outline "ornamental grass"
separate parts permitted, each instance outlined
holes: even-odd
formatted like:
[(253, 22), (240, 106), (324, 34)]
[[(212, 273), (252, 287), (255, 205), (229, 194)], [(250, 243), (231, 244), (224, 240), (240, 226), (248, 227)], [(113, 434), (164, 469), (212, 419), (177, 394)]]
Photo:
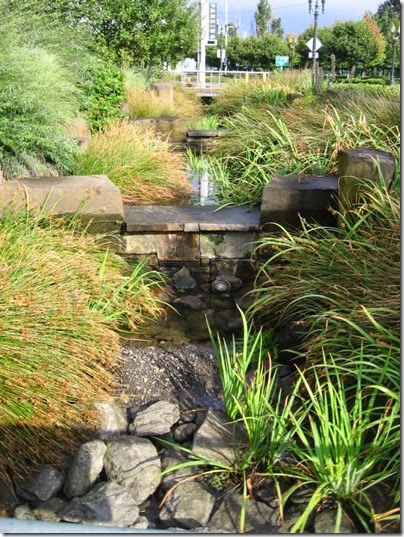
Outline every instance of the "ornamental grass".
[(78, 157), (75, 168), (75, 173), (80, 175), (93, 174), (106, 174), (110, 180), (120, 188), (125, 201), (140, 204), (166, 205), (171, 204), (188, 204), (194, 191), (186, 178), (186, 164), (185, 157), (181, 154), (172, 150), (168, 140), (162, 139), (154, 129), (146, 129), (139, 125), (127, 122), (120, 122), (112, 125), (105, 130), (95, 135), (87, 147)]
[(116, 358), (119, 347), (118, 330), (125, 329), (140, 333), (145, 320), (159, 314), (159, 303), (156, 297), (156, 291), (162, 283), (161, 275), (148, 271), (142, 265), (132, 269), (114, 254), (101, 250), (93, 238), (66, 228), (60, 222), (10, 210), (4, 215), (4, 209), (0, 225), (0, 479), (5, 482), (25, 475), (40, 463), (60, 464), (60, 455), (64, 452), (75, 452), (79, 442), (86, 438), (95, 425), (92, 403), (110, 399), (114, 392), (117, 367)]

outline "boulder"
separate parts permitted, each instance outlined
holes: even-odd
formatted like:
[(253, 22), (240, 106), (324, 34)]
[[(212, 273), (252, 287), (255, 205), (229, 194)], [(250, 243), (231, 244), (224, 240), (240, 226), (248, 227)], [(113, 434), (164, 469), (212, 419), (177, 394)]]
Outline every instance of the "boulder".
[(194, 481), (190, 481), (179, 485), (168, 497), (160, 511), (160, 519), (167, 523), (175, 523), (185, 528), (194, 528), (206, 525), (211, 514), (215, 501), (214, 496), (207, 491), (201, 484)]
[(37, 506), (41, 502), (49, 500), (51, 497), (56, 496), (63, 487), (64, 479), (64, 474), (48, 464), (40, 466), (31, 479), (22, 482), (17, 485), (16, 490), (17, 494), (23, 499), (28, 501), (33, 505)]
[(137, 414), (133, 421), (129, 426), (130, 433), (140, 437), (144, 437), (158, 435), (163, 435), (168, 433), (171, 431), (171, 427), (179, 420), (180, 416), (179, 408), (178, 404), (164, 400), (160, 400), (141, 411)]
[(126, 489), (137, 505), (141, 504), (144, 501), (154, 492), (160, 483), (161, 462), (156, 449), (149, 439), (134, 436), (116, 436), (107, 441), (107, 449), (104, 460), (104, 464), (108, 480), (115, 482)]
[(87, 493), (96, 483), (103, 468), (104, 460), (104, 456), (106, 452), (106, 444), (100, 440), (94, 440), (81, 445), (75, 458), (67, 473), (63, 490), (67, 497), (71, 498), (77, 496), (81, 496)]
[(69, 522), (80, 523), (104, 526), (121, 526), (125, 527), (134, 524), (139, 515), (139, 510), (134, 500), (123, 487), (113, 482), (100, 482), (88, 493), (81, 497), (74, 498), (64, 507), (58, 513), (63, 520)]

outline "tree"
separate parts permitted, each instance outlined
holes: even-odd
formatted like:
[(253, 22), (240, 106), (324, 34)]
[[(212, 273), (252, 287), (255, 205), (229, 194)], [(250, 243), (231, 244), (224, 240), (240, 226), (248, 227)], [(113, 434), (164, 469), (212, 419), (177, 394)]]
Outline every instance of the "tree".
[(281, 18), (276, 18), (271, 20), (271, 33), (278, 36), (278, 37), (283, 38), (284, 32), (284, 31), (281, 25)]
[[(401, 3), (397, 0), (387, 0), (380, 5), (374, 17), (374, 18), (384, 37), (386, 43), (385, 60), (384, 64), (382, 66), (389, 69), (392, 63), (393, 55), (394, 42), (392, 34), (392, 28), (395, 27), (396, 29), (400, 27), (401, 11)], [(396, 58), (397, 66), (400, 67), (400, 52), (401, 48), (399, 43), (396, 49)]]
[(366, 12), (363, 20), (373, 34), (375, 41), (377, 53), (376, 57), (370, 65), (372, 66), (377, 66), (382, 64), (385, 58), (386, 45), (386, 41), (374, 18), (370, 12)]
[(276, 55), (288, 55), (288, 46), (286, 42), (277, 36), (268, 34), (261, 38), (255, 36), (251, 36), (244, 39), (237, 37), (229, 39), (228, 56), (229, 62), (232, 68), (237, 68), (249, 70), (267, 70), (275, 67), (275, 59)]
[(366, 23), (362, 21), (356, 22), (352, 21), (346, 22), (337, 22), (332, 26), (330, 50), (336, 57), (337, 66), (351, 70), (354, 66), (358, 69), (365, 69), (372, 65), (377, 57), (378, 52), (374, 35)]
[(146, 67), (160, 67), (164, 64), (175, 64), (184, 56), (193, 55), (196, 49), (199, 30), (198, 8), (196, 3), (185, 0), (117, 0), (30, 0), (26, 3), (19, 0), (2, 0), (7, 3), (23, 5), (25, 9), (49, 14), (50, 19), (58, 18), (64, 20), (65, 24), (88, 28), (98, 47), (107, 50), (116, 60)]
[(256, 33), (257, 37), (262, 37), (268, 33), (268, 26), (271, 18), (272, 12), (271, 7), (268, 0), (259, 0), (257, 7), (257, 10), (254, 15), (256, 27)]

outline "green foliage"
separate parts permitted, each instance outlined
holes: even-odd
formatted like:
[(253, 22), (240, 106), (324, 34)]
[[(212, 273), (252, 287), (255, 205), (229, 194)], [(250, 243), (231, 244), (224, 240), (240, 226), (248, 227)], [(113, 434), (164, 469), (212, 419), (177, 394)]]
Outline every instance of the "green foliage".
[(156, 316), (160, 307), (155, 292), (163, 282), (161, 275), (147, 271), (143, 263), (132, 269), (115, 254), (103, 251), (93, 237), (67, 228), (63, 222), (45, 218), (43, 214), (30, 215), (29, 204), (25, 212), (2, 207), (0, 223), (0, 424), (3, 432), (0, 442), (0, 474), (2, 481), (27, 473), (32, 467), (44, 462), (58, 464), (60, 452), (76, 452), (78, 442), (94, 425), (89, 411), (91, 403), (105, 400), (116, 385), (113, 374), (120, 342), (115, 329), (130, 329), (140, 334), (144, 320)]
[(37, 12), (43, 10), (52, 16), (64, 21), (67, 26), (74, 26), (86, 29), (91, 33), (97, 47), (101, 47), (103, 54), (105, 50), (117, 62), (148, 68), (161, 69), (165, 63), (175, 65), (177, 61), (196, 49), (198, 30), (197, 8), (195, 4), (190, 4), (185, 0), (167, 0), (160, 2), (122, 0), (118, 3), (114, 0), (89, 0), (85, 2), (74, 2), (70, 0), (30, 0), (30, 9)]
[[(341, 149), (352, 147), (369, 147), (393, 153), (399, 171), (400, 126), (399, 101), (382, 96), (373, 96), (363, 92), (341, 92), (338, 88), (338, 94), (331, 94), (330, 98), (309, 100), (303, 102), (299, 100), (291, 105), (267, 106), (240, 106), (242, 111), (223, 120), (224, 135), (216, 140), (213, 155), (220, 165), (226, 188), (221, 188), (221, 202), (226, 203), (247, 204), (252, 205), (260, 202), (263, 188), (274, 176), (302, 173), (331, 175), (337, 172), (337, 164), (338, 154)], [(240, 101), (239, 96), (235, 97), (232, 104), (230, 89), (227, 101), (217, 100), (216, 107), (223, 102), (225, 107)], [(393, 95), (387, 87), (377, 85), (379, 95), (386, 89), (386, 94)]]
[(115, 120), (122, 119), (124, 115), (120, 107), (125, 99), (124, 80), (123, 70), (111, 63), (101, 59), (95, 59), (93, 63), (88, 66), (87, 75), (84, 85), (85, 100), (82, 106), (82, 111), (89, 122), (91, 130), (94, 132), (106, 127)]
[(258, 37), (262, 37), (268, 33), (268, 29), (269, 23), (271, 19), (272, 13), (271, 7), (268, 0), (259, 0), (257, 6), (257, 10), (254, 15), (255, 22), (256, 26), (256, 34)]
[(229, 39), (228, 44), (227, 54), (229, 65), (231, 69), (260, 70), (267, 70), (275, 68), (275, 55), (288, 55), (289, 51), (287, 43), (277, 35), (267, 33), (261, 37), (251, 36), (245, 38), (233, 37)]

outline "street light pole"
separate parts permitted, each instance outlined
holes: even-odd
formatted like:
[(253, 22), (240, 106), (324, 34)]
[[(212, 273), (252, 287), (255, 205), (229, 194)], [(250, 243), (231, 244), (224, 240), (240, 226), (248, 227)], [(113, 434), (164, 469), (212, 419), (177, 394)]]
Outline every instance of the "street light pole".
[(290, 38), (289, 36), (288, 42), (292, 52), (291, 57), (291, 69), (293, 69), (294, 61), (294, 55), (295, 49), (297, 42), (297, 37), (295, 36), (291, 36)]
[(390, 85), (394, 85), (394, 76), (395, 66), (396, 50), (397, 42), (400, 37), (400, 28), (399, 26), (397, 30), (394, 24), (393, 25), (391, 29), (393, 42), (393, 55), (391, 72), (390, 81)]
[[(317, 50), (317, 34), (318, 24), (319, 8), (319, 4), (318, 0), (315, 0), (314, 13), (314, 33), (312, 45), (312, 53), (313, 75), (313, 86), (315, 86), (317, 67), (316, 55), (317, 53), (316, 48)], [(309, 0), (309, 13), (313, 12), (312, 11), (312, 0)], [(324, 14), (325, 0), (321, 0), (322, 6), (322, 14)]]

